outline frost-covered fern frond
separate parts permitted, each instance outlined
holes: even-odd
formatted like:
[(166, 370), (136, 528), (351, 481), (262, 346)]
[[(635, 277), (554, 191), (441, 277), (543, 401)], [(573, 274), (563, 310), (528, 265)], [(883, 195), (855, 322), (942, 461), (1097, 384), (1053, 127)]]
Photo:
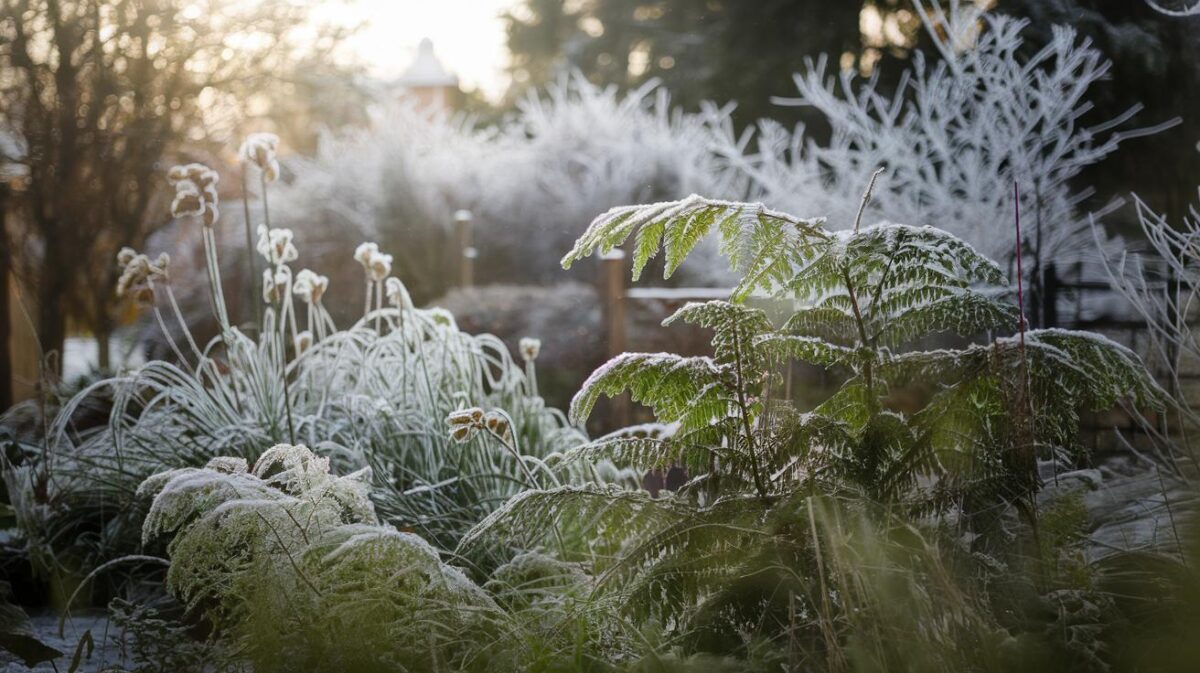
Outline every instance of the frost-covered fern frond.
[(562, 261), (564, 269), (583, 258), (596, 253), (607, 254), (633, 236), (633, 274), (636, 281), (649, 261), (662, 250), (666, 261), (665, 276), (669, 277), (704, 238), (715, 230), (719, 237), (722, 252), (729, 258), (733, 268), (744, 275), (734, 297), (741, 297), (758, 288), (770, 287), (780, 274), (802, 262), (808, 255), (812, 239), (824, 238), (820, 220), (805, 220), (768, 209), (761, 204), (716, 201), (693, 195), (680, 201), (615, 208), (595, 219)]
[(937, 229), (893, 224), (880, 224), (857, 231), (842, 232), (816, 248), (818, 254), (811, 263), (796, 270), (785, 283), (786, 295), (802, 301), (805, 308), (795, 312), (783, 332), (822, 336), (846, 346), (897, 347), (924, 335), (945, 331), (967, 336), (1016, 323), (1015, 307), (1000, 300), (989, 286), (1001, 286), (1005, 283), (1000, 269), (961, 240)]
[(622, 489), (614, 486), (573, 485), (547, 490), (528, 490), (514, 497), (479, 523), (463, 539), (459, 551), (468, 551), (472, 546), (487, 542), (489, 538), (504, 538), (516, 546), (532, 547), (556, 542), (548, 535), (559, 525), (569, 550), (573, 541), (592, 554), (604, 557), (613, 554), (629, 539), (636, 536), (639, 531), (652, 530), (686, 511), (686, 505), (668, 500), (655, 499), (645, 492)]
[(629, 389), (633, 399), (654, 409), (662, 422), (679, 423), (686, 429), (697, 429), (728, 417), (733, 402), (728, 393), (727, 368), (706, 357), (686, 357), (669, 354), (628, 353), (616, 357), (589, 377), (572, 400), (570, 417), (578, 422), (585, 420), (602, 394), (613, 398)]

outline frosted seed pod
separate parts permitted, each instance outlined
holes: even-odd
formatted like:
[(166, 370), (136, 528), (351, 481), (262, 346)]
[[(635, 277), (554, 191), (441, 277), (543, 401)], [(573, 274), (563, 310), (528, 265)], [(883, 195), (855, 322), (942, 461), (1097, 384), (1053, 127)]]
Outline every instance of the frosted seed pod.
[(372, 242), (365, 242), (356, 247), (353, 258), (363, 266), (365, 270), (369, 272), (371, 257), (379, 252), (378, 245)]
[(291, 229), (283, 228), (276, 228), (268, 229), (263, 225), (258, 225), (258, 240), (256, 244), (256, 251), (272, 264), (283, 264), (297, 259), (298, 252), (293, 242), (294, 235)]
[(495, 411), (489, 411), (485, 416), (485, 424), (488, 430), (502, 437), (507, 436), (507, 433), (509, 425), (507, 419), (502, 413)]
[(541, 343), (539, 339), (531, 337), (524, 337), (519, 340), (519, 345), (518, 349), (522, 357), (526, 361), (535, 361), (540, 353)]
[(276, 299), (276, 289), (274, 280), (275, 276), (270, 270), (263, 270), (263, 300), (267, 303), (273, 303)]
[(205, 225), (211, 227), (219, 217), (217, 184), (220, 176), (212, 169), (202, 164), (193, 163), (185, 165), (172, 167), (168, 172), (168, 182), (175, 188), (176, 193), (171, 205), (171, 214), (177, 218), (187, 216), (201, 216)]
[(298, 356), (306, 352), (313, 345), (313, 336), (311, 332), (306, 330), (300, 332), (296, 335), (294, 344), (296, 356)]
[(153, 262), (144, 254), (136, 253), (130, 248), (123, 248), (118, 255), (118, 261), (124, 261), (122, 272), (118, 279), (116, 289), (116, 296), (122, 297), (128, 294), (133, 296), (138, 303), (149, 304), (153, 303), (155, 296), (153, 289), (150, 285), (150, 281), (168, 278), (169, 255), (163, 253)]
[(290, 229), (274, 229), (272, 232), (271, 242), (273, 258), (275, 263), (283, 263), (294, 261), (298, 256), (298, 252), (293, 242), (294, 235)]
[(460, 410), (452, 412), (448, 415), (446, 420), (449, 425), (456, 426), (470, 425), (476, 423), (482, 416), (482, 410), (475, 408)]
[(329, 281), (328, 277), (316, 273), (308, 269), (303, 269), (296, 276), (293, 288), (293, 293), (307, 303), (312, 304), (319, 302), (328, 286)]
[(204, 213), (205, 206), (199, 191), (191, 181), (185, 180), (180, 182), (176, 189), (176, 194), (171, 205), (171, 214), (177, 218), (192, 215), (200, 215)]
[(393, 257), (389, 254), (375, 252), (370, 256), (367, 268), (371, 279), (375, 281), (382, 281), (391, 274)]
[(276, 155), (280, 139), (275, 134), (262, 132), (249, 134), (244, 141), (239, 149), (239, 158), (242, 163), (255, 165), (262, 171), (264, 179), (268, 182), (273, 182), (279, 178), (279, 166)]
[(459, 443), (464, 443), (471, 437), (471, 428), (468, 426), (461, 426), (453, 429), (451, 433), (451, 439)]
[(118, 266), (122, 268), (126, 267), (137, 255), (136, 251), (129, 247), (124, 247), (118, 252), (117, 259)]
[(313, 303), (319, 302), (328, 288), (329, 284), (329, 277), (322, 275), (318, 275), (312, 282), (312, 294), (311, 299)]

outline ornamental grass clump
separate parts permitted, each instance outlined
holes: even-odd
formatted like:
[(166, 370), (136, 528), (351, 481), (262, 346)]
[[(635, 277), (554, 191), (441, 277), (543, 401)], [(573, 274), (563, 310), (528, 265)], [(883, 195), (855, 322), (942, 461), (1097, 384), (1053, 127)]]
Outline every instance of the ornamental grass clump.
[[(172, 212), (183, 221), (198, 220), (204, 242), (210, 294), (219, 329), (218, 336), (202, 346), (191, 336), (172, 287), (167, 254), (154, 259), (126, 249), (118, 257), (123, 271), (118, 291), (150, 307), (175, 359), (153, 362), (92, 384), (68, 401), (48, 428), (42, 447), (29, 447), (23, 465), (5, 464), (4, 477), (25, 533), (41, 566), (53, 572), (81, 572), (138, 547), (136, 534), (145, 507), (135, 494), (142, 480), (164, 470), (202, 466), (217, 455), (253, 459), (275, 443), (307, 444), (342, 474), (370, 466), (376, 482), (373, 496), (382, 520), (416, 532), (437, 545), (453, 547), (464, 532), (509, 497), (530, 486), (527, 461), (543, 459), (582, 441), (583, 433), (537, 396), (532, 359), (517, 366), (505, 345), (493, 336), (463, 334), (446, 310), (415, 308), (403, 283), (391, 274), (391, 256), (366, 243), (352, 256), (364, 266), (366, 302), (362, 317), (348, 328), (338, 328), (325, 306), (330, 279), (309, 269), (291, 270), (299, 252), (291, 230), (270, 227), (266, 187), (277, 171), (273, 144), (262, 140), (244, 152), (248, 169), (262, 172), (262, 220), (253, 249), (264, 266), (253, 318), (235, 326), (226, 312), (214, 228), (217, 224), (217, 173), (200, 165), (179, 166), (169, 171), (177, 196)], [(443, 422), (450, 413), (477, 405), (505, 415), (510, 443), (502, 446), (479, 437), (459, 446), (445, 434)], [(70, 419), (89, 398), (106, 393), (113, 395), (107, 425), (76, 429)], [(554, 484), (546, 470), (540, 470), (537, 486)]]

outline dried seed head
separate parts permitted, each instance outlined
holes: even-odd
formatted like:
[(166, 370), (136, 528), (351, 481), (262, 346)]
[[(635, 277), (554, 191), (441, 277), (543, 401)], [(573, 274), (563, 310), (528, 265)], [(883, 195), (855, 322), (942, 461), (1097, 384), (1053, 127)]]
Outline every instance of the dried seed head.
[(363, 266), (365, 270), (369, 271), (371, 257), (379, 252), (378, 245), (372, 242), (364, 242), (357, 247), (354, 253), (354, 259)]
[(368, 264), (368, 273), (371, 279), (377, 282), (382, 281), (391, 274), (393, 257), (389, 254), (375, 252), (370, 257)]
[(262, 171), (264, 179), (268, 182), (273, 182), (279, 178), (279, 166), (276, 155), (279, 143), (279, 139), (277, 135), (270, 133), (253, 133), (248, 135), (239, 149), (239, 158), (242, 163), (255, 165)]
[(153, 303), (154, 294), (151, 282), (169, 278), (169, 270), (170, 256), (163, 252), (153, 262), (144, 254), (137, 253), (130, 248), (123, 248), (118, 254), (117, 258), (122, 267), (122, 272), (117, 282), (116, 294), (119, 298), (131, 293), (140, 303)]
[(472, 434), (472, 429), (467, 426), (462, 426), (456, 427), (451, 431), (451, 437), (455, 442), (464, 443), (469, 440)]
[(501, 437), (507, 437), (509, 428), (509, 424), (508, 420), (501, 412), (495, 411), (488, 411), (484, 419), (484, 424), (489, 431)]
[(290, 269), (286, 266), (281, 266), (274, 270), (264, 270), (263, 275), (263, 298), (266, 303), (273, 303), (282, 301), (288, 291), (291, 279), (291, 274)]
[(258, 240), (256, 244), (256, 251), (270, 263), (276, 265), (288, 263), (298, 258), (298, 251), (293, 243), (294, 235), (291, 229), (285, 228), (277, 228), (267, 229), (265, 225), (258, 225)]
[(219, 176), (214, 170), (202, 164), (194, 163), (172, 167), (168, 172), (168, 182), (177, 190), (171, 206), (171, 214), (177, 218), (188, 216), (200, 216), (206, 226), (212, 227), (219, 216), (218, 206), (219, 202), (217, 187)]
[(118, 252), (117, 259), (118, 266), (122, 268), (127, 267), (130, 262), (136, 257), (137, 253), (131, 247), (124, 247)]
[(295, 350), (295, 354), (298, 356), (310, 349), (313, 343), (313, 336), (311, 332), (306, 330), (300, 332), (296, 335), (294, 344)]
[(302, 269), (296, 276), (293, 286), (293, 293), (310, 305), (318, 303), (328, 287), (329, 281), (328, 277), (319, 275), (308, 269)]
[(482, 418), (483, 410), (476, 408), (469, 408), (471, 409), (460, 410), (452, 412), (448, 415), (446, 421), (449, 425), (454, 426), (471, 425), (476, 424), (479, 418)]
[(523, 359), (528, 362), (536, 360), (540, 352), (541, 342), (539, 339), (531, 337), (524, 337), (519, 340), (519, 351)]

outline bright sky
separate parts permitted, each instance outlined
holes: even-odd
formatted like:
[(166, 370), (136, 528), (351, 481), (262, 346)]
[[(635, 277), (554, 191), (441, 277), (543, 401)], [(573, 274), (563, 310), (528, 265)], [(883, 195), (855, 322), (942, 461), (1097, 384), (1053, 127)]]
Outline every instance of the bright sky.
[(500, 14), (516, 4), (518, 0), (347, 0), (344, 5), (336, 0), (330, 3), (331, 18), (353, 25), (361, 22), (365, 25), (347, 46), (380, 77), (396, 77), (410, 64), (421, 38), (428, 37), (433, 41), (435, 53), (449, 70), (458, 76), (464, 87), (478, 87), (487, 97), (495, 99), (502, 94), (508, 83), (504, 70), (508, 63), (504, 26)]

